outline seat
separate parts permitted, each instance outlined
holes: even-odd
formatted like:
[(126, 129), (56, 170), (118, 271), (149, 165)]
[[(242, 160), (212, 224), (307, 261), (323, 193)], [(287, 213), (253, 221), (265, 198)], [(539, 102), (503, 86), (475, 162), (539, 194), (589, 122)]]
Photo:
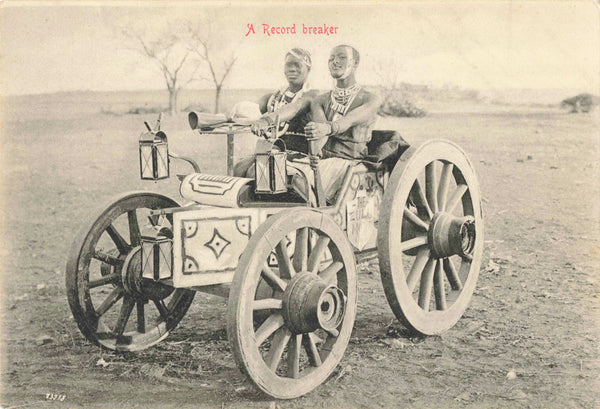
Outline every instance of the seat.
[(387, 165), (388, 169), (392, 169), (399, 158), (406, 149), (410, 146), (397, 131), (391, 130), (373, 130), (371, 140), (367, 143), (368, 155), (362, 162), (371, 170), (376, 170), (382, 167), (384, 164)]

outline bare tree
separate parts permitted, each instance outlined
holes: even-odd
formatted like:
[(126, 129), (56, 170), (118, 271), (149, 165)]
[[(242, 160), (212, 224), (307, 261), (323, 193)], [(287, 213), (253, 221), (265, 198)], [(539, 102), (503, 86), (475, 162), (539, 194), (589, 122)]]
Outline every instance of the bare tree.
[(393, 58), (388, 58), (384, 59), (380, 59), (376, 64), (374, 70), (379, 79), (378, 83), (380, 90), (383, 103), (381, 105), (388, 103), (394, 96), (398, 92), (400, 84), (399, 78), (400, 76), (400, 71), (399, 64)]
[(210, 28), (210, 22), (204, 24), (200, 24), (193, 26), (188, 24), (188, 44), (190, 51), (194, 53), (197, 57), (207, 65), (210, 75), (209, 79), (213, 84), (215, 88), (214, 111), (215, 113), (219, 112), (220, 98), (223, 85), (231, 71), (237, 59), (234, 50), (229, 53), (220, 51), (224, 49), (223, 45), (223, 41), (220, 37), (218, 43), (215, 39), (214, 33)]
[[(174, 29), (167, 29), (162, 32), (150, 35), (128, 28), (124, 28), (120, 32), (128, 39), (131, 44), (129, 48), (135, 50), (154, 62), (162, 74), (169, 94), (169, 113), (173, 114), (177, 112), (177, 101), (180, 90), (191, 82), (196, 80), (207, 79), (200, 74), (201, 62), (192, 58), (191, 51), (186, 42), (185, 38)], [(181, 27), (181, 24), (173, 24), (172, 27)]]

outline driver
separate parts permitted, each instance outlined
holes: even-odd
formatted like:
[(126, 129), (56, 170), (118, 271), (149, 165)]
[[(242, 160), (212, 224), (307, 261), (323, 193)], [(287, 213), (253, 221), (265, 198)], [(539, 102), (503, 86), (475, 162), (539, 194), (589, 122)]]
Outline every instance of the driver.
[(340, 45), (333, 48), (330, 54), (328, 64), (331, 75), (336, 82), (334, 89), (327, 93), (320, 95), (311, 101), (311, 111), (312, 121), (305, 126), (305, 133), (310, 137), (320, 139), (321, 143), (323, 159), (319, 165), (324, 191), (328, 202), (332, 202), (343, 181), (347, 167), (367, 157), (367, 144), (371, 139), (371, 133), (377, 118), (377, 112), (381, 102), (379, 97), (365, 90), (356, 82), (355, 73), (360, 61), (360, 55), (354, 47), (347, 45)]
[[(288, 51), (285, 56), (284, 73), (288, 82), (287, 86), (261, 97), (258, 102), (259, 108), (263, 115), (260, 119), (253, 123), (251, 128), (254, 133), (259, 134), (274, 124), (278, 114), (280, 123), (279, 133), (289, 132), (294, 133), (302, 133), (305, 125), (309, 122), (310, 106), (311, 101), (317, 94), (315, 90), (310, 90), (306, 81), (312, 65), (310, 53), (304, 49), (296, 47)], [(254, 154), (240, 160), (234, 167), (234, 175), (244, 177), (254, 177)], [(284, 135), (279, 138), (284, 141), (287, 149), (300, 152), (307, 152), (307, 141), (303, 136)]]

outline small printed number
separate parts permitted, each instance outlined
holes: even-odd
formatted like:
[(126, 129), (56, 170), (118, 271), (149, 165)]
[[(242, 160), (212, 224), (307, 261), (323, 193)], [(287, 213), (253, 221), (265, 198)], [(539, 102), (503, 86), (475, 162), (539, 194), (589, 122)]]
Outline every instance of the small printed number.
[(66, 398), (66, 395), (56, 394), (51, 393), (47, 393), (45, 396), (46, 400), (59, 401), (63, 402)]

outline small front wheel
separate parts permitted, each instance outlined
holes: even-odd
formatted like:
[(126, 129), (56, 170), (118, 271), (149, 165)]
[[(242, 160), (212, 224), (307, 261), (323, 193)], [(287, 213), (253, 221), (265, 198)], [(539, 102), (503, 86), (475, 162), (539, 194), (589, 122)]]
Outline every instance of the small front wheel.
[(163, 208), (179, 206), (176, 202), (164, 196), (146, 192), (133, 192), (122, 195), (93, 216), (81, 230), (73, 242), (66, 269), (66, 286), (69, 305), (80, 330), (87, 339), (95, 344), (111, 350), (131, 351), (142, 350), (164, 339), (183, 317), (192, 303), (195, 291), (178, 289), (141, 277), (141, 236), (160, 229), (162, 234), (172, 234), (172, 214), (159, 221), (155, 216), (149, 216), (149, 211)]
[(276, 214), (263, 223), (253, 235), (240, 259), (232, 284), (228, 305), (227, 326), (231, 346), (238, 366), (261, 391), (274, 398), (289, 399), (308, 393), (326, 380), (339, 363), (348, 344), (356, 313), (357, 293), (356, 268), (352, 247), (343, 232), (332, 219), (315, 210), (295, 209)]

